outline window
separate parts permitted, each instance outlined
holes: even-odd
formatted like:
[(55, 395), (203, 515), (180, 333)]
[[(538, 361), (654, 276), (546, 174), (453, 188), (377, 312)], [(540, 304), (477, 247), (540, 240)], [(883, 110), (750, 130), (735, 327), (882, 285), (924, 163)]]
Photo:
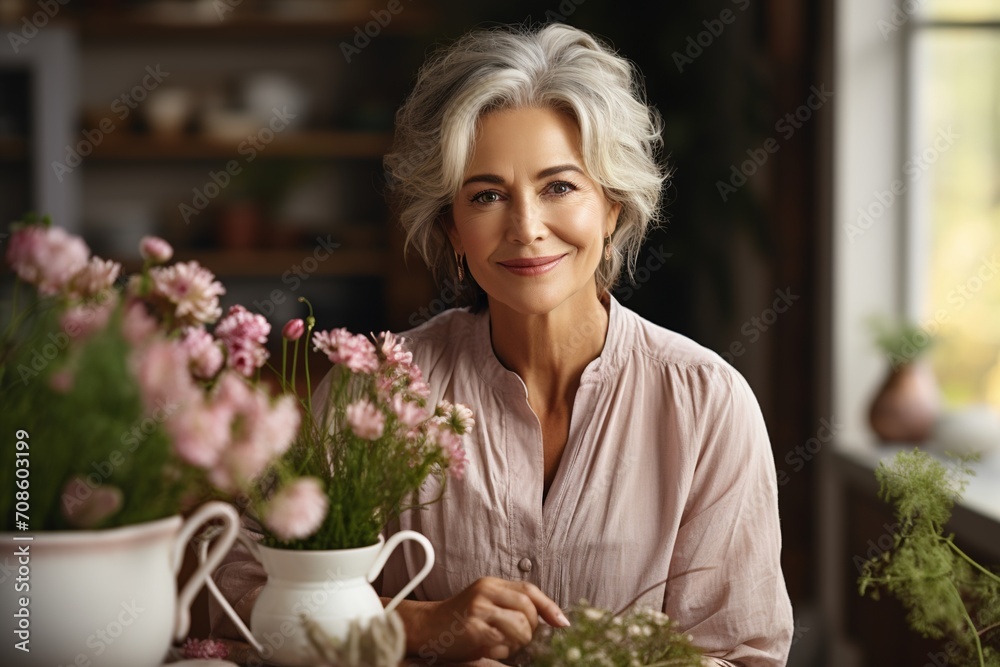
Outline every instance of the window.
[(903, 176), (907, 189), (907, 311), (938, 339), (927, 355), (937, 377), (948, 407), (987, 402), (1000, 410), (1000, 0), (911, 0), (899, 6), (915, 10), (905, 25), (909, 92), (904, 110), (907, 127)]

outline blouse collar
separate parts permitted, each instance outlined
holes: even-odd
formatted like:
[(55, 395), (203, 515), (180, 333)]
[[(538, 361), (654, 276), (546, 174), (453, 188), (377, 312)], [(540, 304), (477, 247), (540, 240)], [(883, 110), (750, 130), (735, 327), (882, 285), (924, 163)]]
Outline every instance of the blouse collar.
[[(600, 300), (609, 314), (608, 332), (601, 353), (586, 366), (581, 377), (581, 386), (590, 383), (598, 383), (615, 376), (621, 371), (629, 344), (626, 339), (631, 330), (629, 312), (610, 293)], [(476, 315), (473, 331), (472, 349), (476, 367), (483, 380), (498, 389), (526, 394), (526, 387), (519, 375), (503, 366), (496, 356), (492, 346), (489, 311), (487, 309)]]

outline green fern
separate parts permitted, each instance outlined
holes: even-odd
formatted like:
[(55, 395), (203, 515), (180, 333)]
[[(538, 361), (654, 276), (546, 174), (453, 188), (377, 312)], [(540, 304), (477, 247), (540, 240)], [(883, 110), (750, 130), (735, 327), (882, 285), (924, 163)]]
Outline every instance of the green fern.
[(891, 464), (880, 463), (875, 473), (880, 485), (880, 497), (894, 506), (899, 529), (893, 537), (893, 548), (867, 561), (858, 580), (860, 593), (878, 599), (880, 590), (885, 590), (901, 601), (907, 610), (907, 620), (911, 628), (928, 638), (950, 639), (957, 652), (956, 664), (977, 664), (981, 667), (1000, 667), (1000, 576), (974, 561), (955, 544), (953, 535), (943, 535), (955, 502), (961, 495), (973, 470), (969, 466), (970, 458), (959, 459), (951, 469), (920, 450), (898, 453)]

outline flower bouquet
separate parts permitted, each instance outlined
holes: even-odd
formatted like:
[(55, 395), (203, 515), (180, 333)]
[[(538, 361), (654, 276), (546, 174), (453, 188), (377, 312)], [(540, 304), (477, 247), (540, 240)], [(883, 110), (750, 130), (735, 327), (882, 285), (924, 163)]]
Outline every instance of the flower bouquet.
[[(431, 476), (438, 480), (443, 494), (447, 475), (461, 476), (466, 461), (461, 437), (473, 429), (473, 415), (468, 408), (441, 400), (434, 407), (427, 404), (430, 390), (403, 339), (385, 331), (371, 340), (343, 329), (313, 332), (316, 318), (294, 319), (283, 327), (282, 384), (294, 396), (300, 346), (306, 339), (333, 364), (314, 397), (308, 362), (304, 363), (306, 396), (297, 398), (307, 416), (293, 443), (259, 480), (250, 498), (251, 511), (259, 517), (266, 545), (282, 549), (323, 550), (360, 548), (374, 544), (388, 523), (402, 512), (421, 506), (410, 501)], [(289, 373), (289, 346), (292, 359)]]
[[(6, 400), (0, 423), (8, 432), (23, 431), (39, 462), (30, 477), (31, 529), (114, 528), (171, 516), (215, 494), (233, 495), (248, 487), (269, 462), (287, 449), (301, 420), (293, 397), (275, 397), (263, 386), (248, 381), (266, 359), (267, 321), (237, 305), (216, 325), (214, 338), (205, 328), (220, 319), (219, 297), (226, 291), (210, 272), (193, 261), (164, 267), (173, 251), (163, 240), (147, 236), (140, 248), (145, 261), (142, 273), (124, 282), (120, 264), (92, 256), (83, 240), (43, 220), (29, 218), (13, 228), (6, 256), (16, 275), (12, 300), (13, 312), (0, 341), (0, 385)], [(5, 493), (0, 502), (5, 528), (15, 529), (14, 496)], [(37, 286), (35, 297), (22, 309), (18, 304), (22, 282)], [(4, 456), (0, 468), (6, 480), (14, 478), (15, 456)]]
[[(3, 396), (0, 427), (12, 437), (4, 438), (0, 475), (14, 490), (0, 496), (4, 527), (20, 545), (26, 575), (15, 590), (5, 590), (0, 604), (8, 628), (21, 641), (0, 650), (0, 663), (30, 665), (69, 664), (98, 659), (102, 665), (136, 667), (161, 664), (171, 640), (183, 640), (188, 630), (187, 606), (238, 535), (238, 515), (230, 504), (203, 502), (210, 497), (231, 498), (249, 487), (271, 460), (287, 449), (301, 420), (293, 397), (277, 395), (250, 379), (267, 357), (260, 336), (266, 336), (266, 322), (236, 306), (222, 320), (218, 298), (225, 290), (209, 271), (192, 262), (166, 266), (173, 251), (163, 240), (147, 237), (140, 248), (145, 261), (141, 274), (124, 281), (120, 264), (92, 256), (83, 239), (31, 216), (13, 227), (5, 256), (14, 272), (10, 316), (0, 335), (0, 390)], [(222, 521), (223, 536), (178, 594), (176, 580), (185, 544), (206, 521)], [(128, 633), (101, 628), (95, 635), (93, 620), (127, 618)], [(25, 284), (35, 287), (25, 303), (21, 302)], [(43, 627), (31, 628), (31, 617), (46, 619)], [(218, 321), (214, 337), (205, 327)]]

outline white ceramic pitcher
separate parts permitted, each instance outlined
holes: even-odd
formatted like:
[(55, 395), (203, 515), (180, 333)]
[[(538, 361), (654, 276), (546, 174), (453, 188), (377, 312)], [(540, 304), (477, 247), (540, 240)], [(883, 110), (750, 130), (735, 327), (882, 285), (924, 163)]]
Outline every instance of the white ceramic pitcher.
[[(92, 531), (62, 531), (28, 534), (0, 533), (5, 546), (0, 559), (4, 566), (0, 581), (2, 625), (4, 639), (0, 652), (0, 665), (23, 667), (52, 667), (86, 665), (106, 667), (160, 667), (173, 641), (181, 641), (187, 636), (190, 622), (189, 606), (206, 579), (229, 550), (239, 534), (239, 517), (232, 505), (210, 501), (198, 509), (184, 522), (180, 516), (120, 528)], [(178, 594), (176, 578), (183, 561), (186, 544), (205, 522), (220, 518), (224, 524), (216, 544)], [(28, 653), (16, 647), (26, 637)]]
[[(352, 619), (364, 622), (392, 610), (428, 575), (434, 564), (434, 550), (427, 537), (414, 531), (404, 530), (392, 535), (386, 542), (381, 535), (377, 544), (362, 548), (320, 551), (285, 550), (261, 546), (241, 533), (239, 539), (263, 566), (268, 579), (255, 603), (251, 616), (251, 629), (247, 628), (210, 578), (207, 585), (236, 626), (266, 662), (284, 667), (303, 667), (315, 664), (317, 655), (309, 643), (301, 622), (301, 614), (308, 615), (328, 636), (345, 639)], [(424, 549), (426, 560), (421, 570), (384, 608), (371, 583), (375, 581), (394, 549), (405, 540), (414, 540)], [(208, 545), (203, 542), (199, 555), (205, 559)]]

